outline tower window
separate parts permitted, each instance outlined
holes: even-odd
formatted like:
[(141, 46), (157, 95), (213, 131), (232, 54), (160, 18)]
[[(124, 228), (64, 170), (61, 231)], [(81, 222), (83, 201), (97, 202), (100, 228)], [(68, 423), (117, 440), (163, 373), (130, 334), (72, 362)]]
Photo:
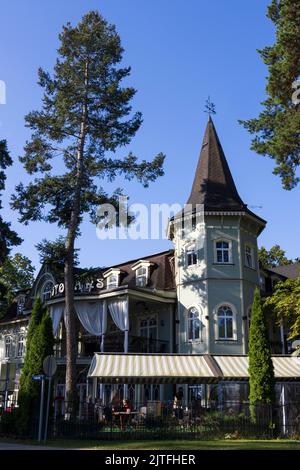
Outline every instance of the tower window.
[(194, 244), (187, 247), (186, 252), (186, 262), (187, 266), (189, 266), (196, 265), (198, 260), (197, 251), (196, 252), (196, 247)]
[(232, 262), (231, 261), (231, 245), (229, 241), (221, 240), (215, 242), (215, 262), (224, 264)]
[(218, 339), (229, 340), (233, 340), (234, 338), (233, 330), (234, 316), (231, 307), (227, 306), (228, 305), (224, 305), (220, 307), (219, 308), (217, 313), (218, 327)]
[(200, 340), (201, 328), (201, 323), (198, 309), (194, 307), (192, 307), (188, 312), (188, 340), (191, 341)]
[(251, 246), (247, 245), (245, 247), (245, 262), (246, 266), (250, 268), (254, 268), (254, 260), (253, 249)]

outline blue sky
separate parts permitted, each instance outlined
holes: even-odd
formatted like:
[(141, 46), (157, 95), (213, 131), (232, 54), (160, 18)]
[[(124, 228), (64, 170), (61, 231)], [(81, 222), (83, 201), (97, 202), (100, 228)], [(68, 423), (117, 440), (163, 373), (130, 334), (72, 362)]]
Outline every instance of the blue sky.
[[(63, 24), (69, 21), (75, 25), (88, 10), (98, 9), (107, 20), (116, 25), (125, 49), (124, 62), (133, 68), (129, 82), (138, 92), (133, 103), (134, 109), (142, 111), (144, 123), (128, 148), (141, 158), (150, 159), (160, 151), (166, 154), (165, 176), (145, 190), (135, 182), (123, 183), (131, 203), (185, 203), (190, 191), (207, 118), (203, 112), (205, 100), (209, 94), (216, 105), (217, 112), (214, 121), (240, 195), (253, 211), (269, 222), (258, 243), (269, 247), (278, 242), (286, 251), (289, 257), (299, 256), (298, 245), (300, 227), (299, 212), (299, 187), (290, 192), (282, 190), (280, 179), (272, 174), (273, 162), (250, 151), (250, 137), (236, 120), (258, 116), (261, 101), (265, 98), (265, 80), (267, 72), (256, 50), (274, 42), (273, 24), (265, 16), (268, 0), (253, 0), (245, 2), (238, 0), (69, 0), (28, 0), (24, 2), (12, 0), (1, 4), (0, 57), (0, 79), (5, 81), (7, 89), (7, 104), (0, 106), (0, 139), (6, 138), (15, 164), (8, 172), (7, 189), (4, 195), (3, 215), (25, 241), (17, 250), (30, 257), (38, 267), (38, 255), (34, 246), (43, 238), (55, 239), (59, 232), (56, 226), (43, 223), (31, 223), (27, 228), (18, 223), (18, 214), (9, 209), (9, 199), (18, 181), (28, 182), (28, 177), (17, 159), (30, 135), (24, 124), (24, 114), (41, 106), (41, 91), (37, 84), (37, 70), (39, 66), (51, 72), (56, 56), (58, 36)], [(100, 241), (96, 236), (95, 227), (86, 220), (82, 226), (82, 235), (76, 244), (80, 249), (81, 266), (100, 266), (114, 264), (173, 247), (167, 240), (114, 240)]]

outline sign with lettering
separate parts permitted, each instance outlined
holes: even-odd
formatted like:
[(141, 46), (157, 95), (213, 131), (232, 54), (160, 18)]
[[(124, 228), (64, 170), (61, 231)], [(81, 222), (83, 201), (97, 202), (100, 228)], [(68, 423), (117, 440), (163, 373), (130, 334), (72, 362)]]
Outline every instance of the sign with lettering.
[[(83, 281), (79, 281), (75, 282), (74, 289), (74, 293), (90, 293), (96, 289), (98, 290), (104, 288), (104, 279), (102, 278), (96, 278), (98, 279), (94, 279)], [(65, 285), (62, 281), (61, 283), (54, 285), (51, 291), (51, 298), (60, 295), (64, 294), (65, 290)]]

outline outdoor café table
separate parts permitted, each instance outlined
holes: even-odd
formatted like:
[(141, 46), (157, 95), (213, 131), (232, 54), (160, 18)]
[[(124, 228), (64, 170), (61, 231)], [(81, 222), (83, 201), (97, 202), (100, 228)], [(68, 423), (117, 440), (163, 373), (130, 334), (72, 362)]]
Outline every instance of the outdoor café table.
[(113, 412), (113, 416), (119, 416), (120, 418), (120, 429), (123, 430), (124, 421), (124, 417), (127, 416), (131, 417), (133, 415), (137, 415), (141, 413), (138, 411), (131, 411), (129, 412)]

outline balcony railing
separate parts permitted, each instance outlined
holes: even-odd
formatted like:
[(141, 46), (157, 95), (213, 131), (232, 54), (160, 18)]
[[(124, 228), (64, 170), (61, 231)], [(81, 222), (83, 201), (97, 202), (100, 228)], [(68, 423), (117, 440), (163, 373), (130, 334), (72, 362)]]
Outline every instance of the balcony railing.
[[(171, 344), (167, 341), (132, 335), (129, 335), (128, 340), (128, 352), (135, 353), (133, 352), (144, 353), (166, 353), (170, 351), (169, 344)], [(105, 335), (104, 350), (106, 352), (124, 352), (124, 334), (121, 332), (116, 332)], [(100, 338), (95, 336), (85, 335), (80, 338), (80, 342), (82, 343), (82, 353), (79, 354), (79, 357), (92, 357), (94, 353), (100, 351)], [(65, 348), (63, 342), (57, 342), (56, 344), (55, 353), (56, 357), (60, 358), (65, 356)]]

